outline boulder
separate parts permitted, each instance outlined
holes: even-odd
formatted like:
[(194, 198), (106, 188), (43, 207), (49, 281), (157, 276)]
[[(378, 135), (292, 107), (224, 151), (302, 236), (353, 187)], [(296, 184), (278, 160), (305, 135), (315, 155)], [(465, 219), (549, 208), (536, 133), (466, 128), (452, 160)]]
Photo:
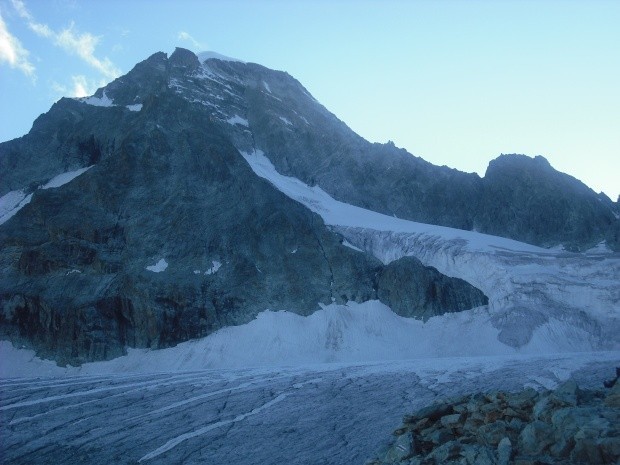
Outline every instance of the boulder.
[(404, 434), (411, 432), (416, 438), (416, 448), (409, 447), (410, 455), (394, 462), (378, 462), (382, 465), (388, 463), (417, 464), (462, 464), (524, 465), (589, 463), (596, 464), (611, 464), (620, 461), (620, 408), (608, 405), (608, 399), (618, 393), (614, 389), (608, 393), (580, 390), (574, 381), (570, 380), (553, 391), (536, 392), (530, 389), (515, 393), (495, 392), (468, 396), (436, 403), (406, 417), (405, 422), (398, 432)]

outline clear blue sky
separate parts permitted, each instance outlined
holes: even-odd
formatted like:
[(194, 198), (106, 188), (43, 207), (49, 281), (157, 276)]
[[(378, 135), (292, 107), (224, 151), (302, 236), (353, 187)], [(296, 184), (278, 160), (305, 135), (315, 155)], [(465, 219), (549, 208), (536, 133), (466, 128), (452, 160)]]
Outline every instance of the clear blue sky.
[(294, 76), (322, 103), (363, 137), (376, 142), (391, 141), (430, 162), (484, 175), (488, 162), (503, 152), (545, 156), (558, 169), (572, 175), (616, 201), (620, 187), (620, 1), (467, 1), (463, 0), (409, 1), (157, 1), (0, 0), (0, 142), (27, 133), (34, 119), (60, 97), (88, 94), (158, 50), (170, 53), (179, 45), (196, 51), (210, 50), (285, 71)]

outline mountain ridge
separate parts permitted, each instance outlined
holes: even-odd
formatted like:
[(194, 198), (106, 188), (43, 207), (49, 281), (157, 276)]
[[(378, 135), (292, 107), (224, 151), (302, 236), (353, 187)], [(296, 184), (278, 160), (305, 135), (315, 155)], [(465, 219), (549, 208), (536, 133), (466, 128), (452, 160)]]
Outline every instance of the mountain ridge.
[[(612, 249), (617, 244), (611, 207), (554, 169), (541, 179), (530, 167), (542, 160), (520, 159), (525, 166), (516, 177), (503, 161), (496, 163), (498, 182), (485, 186), (481, 177), (435, 166), (391, 144), (369, 144), (313, 98), (301, 84), (286, 73), (243, 62), (209, 59), (202, 62), (190, 51), (178, 48), (171, 56), (159, 51), (86, 99), (62, 99), (36, 121), (28, 135), (0, 145), (0, 195), (5, 202), (18, 200), (0, 229), (0, 331), (4, 337), (31, 345), (41, 354), (67, 364), (122, 356), (127, 347), (167, 347), (189, 339), (206, 336), (219, 328), (246, 323), (266, 309), (289, 309), (306, 316), (326, 304), (381, 300), (401, 315), (423, 319), (486, 305), (489, 297), (457, 276), (449, 278), (410, 256), (384, 264), (367, 252), (347, 246), (342, 232), (327, 226), (316, 211), (287, 197), (269, 180), (256, 176), (242, 155), (264, 153), (279, 174), (320, 189), (340, 201), (401, 218), (469, 230), (494, 228), (517, 239), (532, 230), (531, 242), (584, 250), (606, 239)], [(93, 166), (69, 182), (53, 189), (40, 189), (51, 177)], [(537, 189), (537, 202), (521, 205), (523, 197)], [(505, 191), (502, 176), (523, 181)], [(537, 231), (531, 221), (541, 217), (548, 219)], [(557, 195), (558, 177), (567, 186)]]

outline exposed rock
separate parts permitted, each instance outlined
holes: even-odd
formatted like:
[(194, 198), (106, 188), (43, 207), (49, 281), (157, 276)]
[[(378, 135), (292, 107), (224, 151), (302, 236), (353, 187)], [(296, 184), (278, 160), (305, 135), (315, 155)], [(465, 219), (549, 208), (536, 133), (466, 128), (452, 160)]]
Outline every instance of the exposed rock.
[(502, 235), (526, 242), (544, 246), (549, 246), (559, 241), (572, 250), (584, 250), (589, 242), (593, 246), (598, 241), (594, 237), (608, 238), (608, 245), (617, 250), (620, 244), (612, 233), (617, 220), (614, 215), (611, 201), (604, 202), (589, 188), (574, 178), (555, 170), (544, 157), (538, 156), (532, 158), (522, 155), (503, 155), (490, 163), (483, 179), (483, 192), (481, 196), (475, 221), (477, 229), (492, 234)]
[(512, 454), (512, 443), (508, 437), (504, 437), (498, 444), (497, 451), (497, 465), (508, 465), (510, 461)]
[(404, 257), (390, 263), (381, 270), (378, 279), (378, 298), (392, 309), (396, 313), (402, 316), (421, 318), (425, 320), (433, 316), (445, 313), (445, 309), (451, 309), (455, 312), (488, 304), (488, 298), (480, 291), (461, 279), (446, 277), (433, 268), (424, 266), (416, 257)]
[(612, 390), (608, 392), (580, 390), (574, 380), (569, 380), (554, 391), (537, 392), (531, 389), (515, 393), (496, 392), (466, 396), (423, 408), (415, 414), (404, 418), (403, 426), (397, 430), (396, 445), (403, 434), (408, 442), (416, 444), (410, 455), (395, 460), (394, 446), (390, 447), (381, 459), (375, 459), (375, 464), (380, 465), (391, 463), (412, 464), (490, 464), (494, 465), (579, 464), (615, 464), (620, 458), (620, 408), (607, 406), (607, 400), (617, 394)]
[(610, 391), (605, 400), (605, 404), (610, 407), (620, 408), (620, 383), (616, 382)]

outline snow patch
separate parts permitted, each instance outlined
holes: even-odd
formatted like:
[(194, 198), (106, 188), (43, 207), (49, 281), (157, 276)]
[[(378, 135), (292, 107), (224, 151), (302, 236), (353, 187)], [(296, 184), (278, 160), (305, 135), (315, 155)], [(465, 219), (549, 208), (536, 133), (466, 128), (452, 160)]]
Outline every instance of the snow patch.
[(31, 201), (32, 194), (27, 194), (22, 190), (17, 190), (9, 192), (0, 198), (0, 225), (6, 222), (22, 208)]
[(266, 81), (262, 81), (263, 86), (267, 92), (271, 94), (272, 92), (269, 85)]
[(222, 263), (216, 260), (215, 260), (213, 261), (212, 262), (212, 266), (207, 270), (206, 270), (204, 274), (206, 275), (210, 275), (215, 273), (221, 268), (222, 264)]
[(347, 247), (359, 252), (364, 252), (363, 250), (355, 246), (349, 242), (345, 239), (342, 243), (343, 246)]
[(92, 165), (87, 167), (72, 171), (63, 173), (56, 176), (39, 188), (44, 189), (57, 188), (63, 185), (68, 183), (88, 170), (94, 166)]
[(154, 265), (147, 266), (145, 269), (149, 271), (158, 273), (166, 270), (168, 266), (168, 264), (166, 260), (162, 258)]
[[(76, 99), (81, 102), (94, 106), (103, 107), (115, 107), (119, 105), (114, 104), (114, 101), (107, 96), (106, 91), (103, 91), (103, 96), (101, 97), (92, 96), (83, 98)], [(143, 104), (139, 103), (138, 104), (124, 105), (128, 110), (138, 112), (142, 110)]]
[(102, 97), (96, 97), (95, 95), (81, 99), (82, 102), (93, 106), (106, 107), (110, 107), (114, 106), (114, 101), (107, 96), (105, 91), (103, 91)]
[(245, 119), (237, 115), (234, 115), (234, 116), (226, 120), (228, 124), (235, 125), (241, 125), (247, 127), (249, 127), (249, 122)]
[[(30, 202), (33, 194), (26, 194), (26, 190), (21, 190), (11, 191), (1, 197), (0, 198), (0, 225), (6, 222), (22, 208)], [(40, 189), (44, 189), (57, 188), (68, 183), (94, 166), (93, 164), (91, 166), (68, 172), (62, 173), (54, 177), (46, 183), (38, 187)]]
[(293, 123), (285, 117), (281, 116), (279, 116), (279, 119), (287, 125), (292, 126), (293, 126)]

